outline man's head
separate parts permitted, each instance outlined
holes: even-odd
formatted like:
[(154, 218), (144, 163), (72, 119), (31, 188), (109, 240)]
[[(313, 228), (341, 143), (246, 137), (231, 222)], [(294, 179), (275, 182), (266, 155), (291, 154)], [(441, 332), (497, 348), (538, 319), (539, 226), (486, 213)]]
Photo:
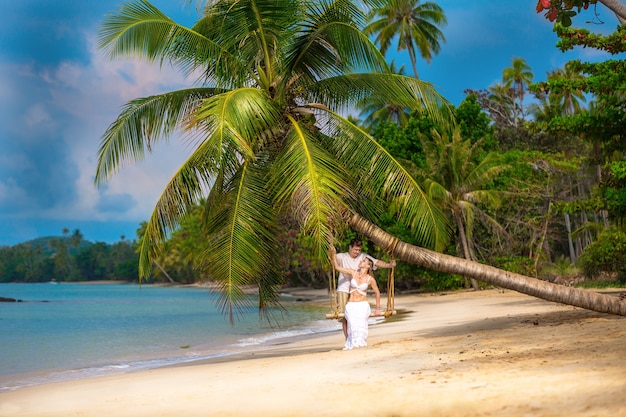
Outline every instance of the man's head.
[(359, 238), (356, 238), (352, 239), (349, 245), (349, 255), (353, 258), (355, 258), (361, 253), (362, 249), (362, 242)]

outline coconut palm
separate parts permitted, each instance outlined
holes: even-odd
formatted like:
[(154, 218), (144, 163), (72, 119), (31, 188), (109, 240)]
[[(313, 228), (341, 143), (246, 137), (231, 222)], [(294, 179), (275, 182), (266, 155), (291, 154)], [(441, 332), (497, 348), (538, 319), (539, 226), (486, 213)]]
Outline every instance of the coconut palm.
[[(581, 110), (581, 103), (587, 102), (582, 90), (563, 87), (558, 91), (550, 91), (550, 95), (553, 95), (552, 100), (560, 104), (563, 115), (573, 115), (579, 113)], [(576, 72), (570, 62), (567, 62), (563, 69), (556, 69), (548, 74), (548, 82), (552, 81), (565, 84), (575, 82), (584, 79), (583, 75), (578, 72)]]
[(523, 58), (516, 57), (512, 59), (512, 66), (504, 69), (502, 77), (503, 82), (506, 87), (514, 89), (515, 95), (518, 100), (518, 106), (514, 107), (516, 116), (515, 118), (516, 126), (520, 119), (524, 121), (524, 105), (523, 103), (527, 86), (532, 82), (534, 76), (530, 67)]
[[(140, 242), (140, 275), (146, 278), (168, 235), (197, 202), (207, 196), (207, 258), (211, 279), (221, 282), (221, 307), (231, 315), (245, 304), (244, 285), (258, 285), (261, 307), (276, 300), (278, 283), (274, 230), (274, 218), (288, 209), (300, 222), (302, 230), (310, 235), (317, 256), (325, 255), (330, 228), (347, 216), (352, 227), (383, 248), (392, 248), (394, 257), (436, 270), (468, 276), (547, 299), (557, 294), (579, 294), (567, 286), (554, 291), (547, 282), (534, 286), (535, 280), (425, 249), (397, 243), (362, 215), (371, 216), (382, 197), (393, 201), (400, 218), (422, 237), (424, 244), (440, 249), (447, 233), (443, 215), (429, 203), (422, 189), (393, 158), (362, 130), (339, 115), (338, 111), (371, 94), (397, 99), (402, 105), (428, 111), (439, 119), (442, 98), (425, 82), (389, 73), (382, 56), (360, 30), (365, 17), (350, 1), (318, 2), (244, 0), (211, 2), (193, 29), (178, 25), (145, 0), (135, 0), (104, 20), (98, 45), (112, 57), (136, 56), (170, 63), (190, 75), (201, 73), (197, 85), (181, 90), (130, 101), (104, 134), (99, 151), (95, 183), (101, 185), (125, 164), (142, 158), (152, 147), (182, 129), (195, 141), (194, 151), (178, 170), (164, 190), (146, 226)], [(615, 313), (615, 303), (585, 292), (586, 302), (553, 300)]]
[[(387, 122), (391, 122), (396, 123), (400, 126), (404, 126), (408, 123), (410, 116), (409, 109), (400, 105), (395, 102), (384, 102), (381, 97), (375, 96), (370, 96), (357, 103), (357, 107), (360, 111), (359, 117), (363, 119), (363, 123), (370, 131), (380, 124)], [(390, 71), (396, 74), (405, 75), (404, 65), (397, 70), (393, 59), (390, 64)]]
[(442, 248), (449, 234), (444, 215), (431, 205), (413, 177), (371, 137), (339, 112), (372, 95), (405, 108), (423, 111), (445, 124), (446, 101), (428, 83), (390, 72), (382, 54), (363, 32), (366, 14), (351, 1), (229, 0), (207, 2), (200, 20), (189, 29), (168, 18), (146, 0), (132, 0), (102, 22), (98, 46), (112, 58), (135, 55), (150, 61), (168, 62), (185, 73), (199, 78), (190, 88), (129, 101), (101, 139), (95, 183), (101, 185), (126, 163), (141, 159), (150, 148), (182, 129), (194, 142), (195, 148), (164, 189), (144, 230), (140, 248), (140, 277), (148, 277), (166, 239), (195, 205), (206, 197), (206, 238), (209, 248), (204, 261), (210, 278), (221, 283), (220, 308), (231, 317), (249, 305), (243, 289), (250, 284), (258, 287), (261, 308), (276, 303), (281, 279), (277, 265), (276, 218), (287, 211), (297, 219), (303, 232), (311, 237), (316, 258), (326, 258), (331, 232), (340, 228), (351, 213), (374, 215), (384, 201), (393, 201), (398, 215), (428, 247)]
[(515, 109), (514, 90), (503, 83), (495, 83), (488, 88), (489, 96), (488, 110), (492, 119), (496, 125), (505, 126), (515, 126), (515, 118), (516, 116)]
[(626, 301), (621, 301), (619, 297), (552, 283), (542, 280), (525, 276), (468, 260), (447, 255), (400, 241), (357, 213), (348, 220), (350, 225), (356, 232), (368, 237), (372, 243), (385, 248), (390, 248), (390, 254), (396, 259), (418, 265), (435, 271), (472, 277), (478, 280), (550, 301), (574, 306), (600, 312), (626, 316)]
[(416, 49), (429, 64), (434, 54), (438, 54), (441, 48), (440, 43), (445, 42), (445, 38), (440, 28), (448, 23), (442, 8), (435, 3), (431, 2), (420, 3), (420, 0), (388, 0), (383, 6), (374, 8), (371, 12), (371, 18), (375, 19), (366, 27), (366, 33), (376, 35), (376, 41), (380, 47), (383, 54), (387, 51), (393, 41), (397, 39), (398, 44), (397, 51), (407, 50), (410, 58), (415, 77), (419, 78), (416, 64), (417, 60)]
[[(476, 141), (473, 145), (470, 139), (463, 139), (458, 127), (449, 135), (433, 130), (431, 137), (422, 136), (421, 140), (425, 155), (425, 167), (418, 170), (419, 179), (423, 182), (427, 194), (454, 218), (460, 251), (465, 259), (476, 261), (473, 239), (474, 221), (478, 220), (501, 232), (502, 228), (494, 218), (479, 207), (499, 208), (501, 201), (501, 193), (488, 187), (489, 183), (508, 166), (500, 162), (498, 154), (492, 152), (481, 158), (477, 155), (481, 150), (482, 141)], [(473, 289), (479, 290), (476, 280), (472, 279)]]

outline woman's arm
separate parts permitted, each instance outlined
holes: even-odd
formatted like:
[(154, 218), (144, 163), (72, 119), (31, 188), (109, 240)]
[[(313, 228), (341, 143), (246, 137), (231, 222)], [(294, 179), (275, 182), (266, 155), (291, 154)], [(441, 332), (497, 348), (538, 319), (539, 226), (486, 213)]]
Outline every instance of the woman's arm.
[(376, 280), (372, 277), (370, 279), (370, 284), (375, 294), (376, 300), (376, 304), (375, 315), (379, 315), (380, 313), (380, 291), (377, 284)]

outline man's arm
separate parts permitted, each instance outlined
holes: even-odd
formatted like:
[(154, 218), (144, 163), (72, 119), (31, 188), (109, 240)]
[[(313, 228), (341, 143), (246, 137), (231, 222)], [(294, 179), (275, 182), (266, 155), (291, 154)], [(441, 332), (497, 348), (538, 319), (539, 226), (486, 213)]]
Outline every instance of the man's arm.
[(396, 266), (396, 261), (394, 260), (390, 261), (389, 263), (381, 260), (378, 260), (368, 255), (365, 255), (373, 261), (374, 265), (374, 267), (379, 268), (392, 268)]

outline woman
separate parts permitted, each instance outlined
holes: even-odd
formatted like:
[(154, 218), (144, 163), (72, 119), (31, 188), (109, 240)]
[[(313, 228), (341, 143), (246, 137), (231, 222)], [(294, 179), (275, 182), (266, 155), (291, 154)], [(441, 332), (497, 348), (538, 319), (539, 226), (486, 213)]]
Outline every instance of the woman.
[(347, 323), (347, 338), (343, 350), (367, 346), (368, 328), (368, 320), (371, 313), (371, 308), (367, 299), (367, 291), (370, 285), (376, 296), (376, 306), (375, 315), (380, 315), (380, 292), (376, 282), (372, 274), (373, 266), (373, 262), (370, 258), (365, 258), (361, 260), (356, 271), (339, 266), (336, 257), (336, 250), (331, 246), (330, 257), (333, 264), (336, 270), (351, 277), (348, 302), (346, 304), (344, 313)]

